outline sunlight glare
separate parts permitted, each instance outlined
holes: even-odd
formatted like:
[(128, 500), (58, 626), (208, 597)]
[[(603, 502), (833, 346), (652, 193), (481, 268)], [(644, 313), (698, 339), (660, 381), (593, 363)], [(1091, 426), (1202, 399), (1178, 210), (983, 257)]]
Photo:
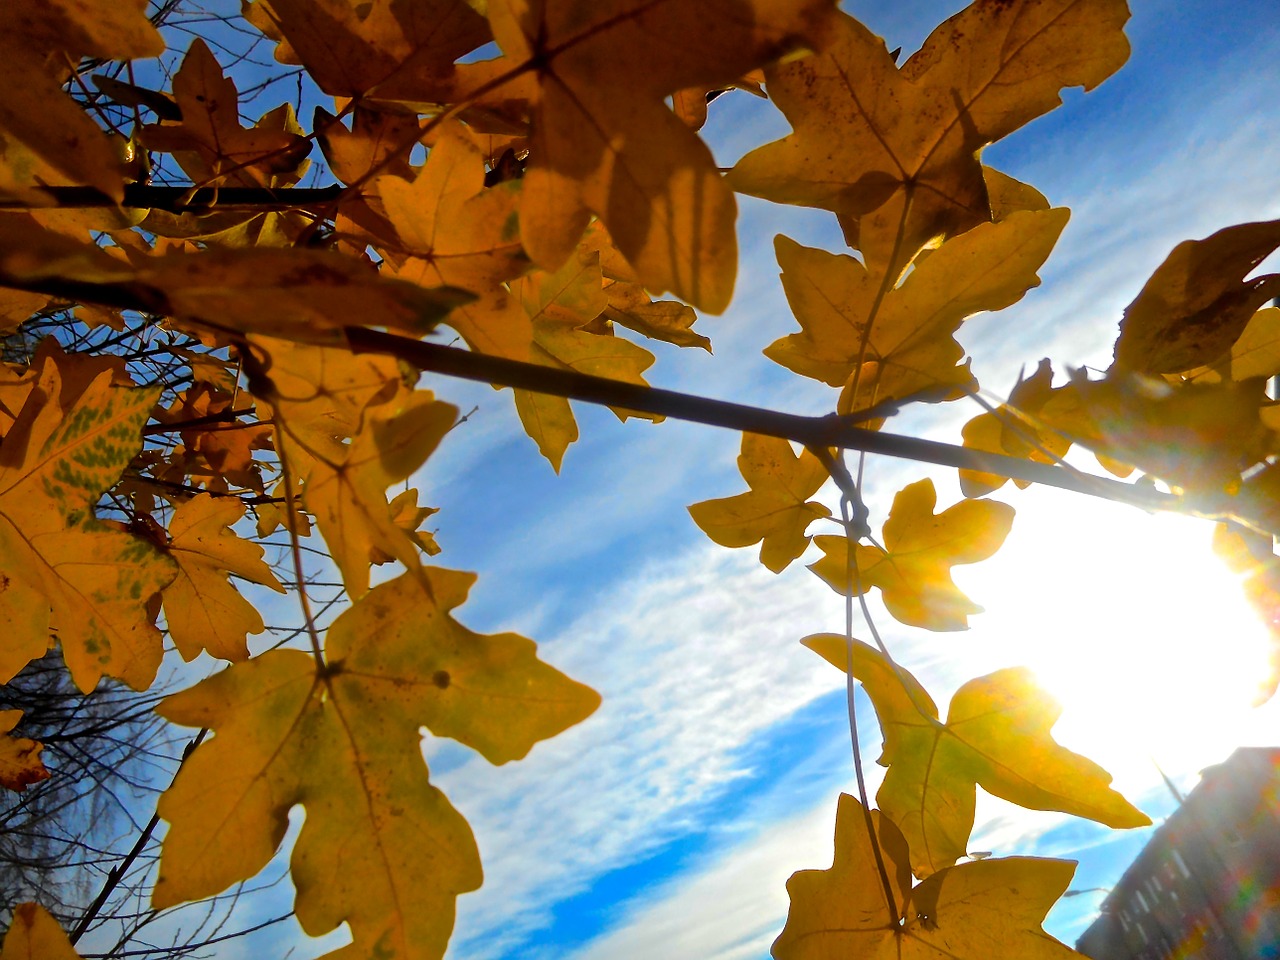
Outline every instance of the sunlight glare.
[(1039, 491), (1010, 498), (1019, 512), (1006, 546), (989, 562), (955, 570), (958, 584), (988, 611), (973, 618), (973, 636), (986, 669), (1019, 664), (1030, 667), (1065, 709), (1053, 732), (1056, 740), (1107, 767), (1121, 790), (1144, 790), (1159, 780), (1155, 763), (1172, 775), (1191, 773), (1225, 758), (1236, 745), (1278, 741), (1275, 703), (1259, 709), (1250, 706), (1268, 669), (1269, 633), (1246, 602), (1238, 580), (1211, 550), (1212, 522), (1184, 517), (1145, 514), (1131, 508)]

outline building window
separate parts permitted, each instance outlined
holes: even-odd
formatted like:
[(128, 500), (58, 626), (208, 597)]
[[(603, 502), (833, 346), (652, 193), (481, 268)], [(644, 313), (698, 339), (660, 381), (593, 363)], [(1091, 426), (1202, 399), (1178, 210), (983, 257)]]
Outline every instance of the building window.
[(1135, 895), (1140, 906), (1143, 912), (1146, 913), (1150, 912), (1150, 908), (1146, 899), (1140, 890), (1135, 890)]
[(1184, 861), (1179, 852), (1176, 849), (1172, 851), (1172, 855), (1181, 873), (1184, 878), (1190, 878), (1190, 873)]

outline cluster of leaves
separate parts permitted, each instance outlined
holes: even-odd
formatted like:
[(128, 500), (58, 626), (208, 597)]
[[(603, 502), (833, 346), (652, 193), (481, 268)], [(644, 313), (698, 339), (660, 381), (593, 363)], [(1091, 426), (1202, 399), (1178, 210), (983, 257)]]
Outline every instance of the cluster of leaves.
[[(955, 333), (968, 315), (1010, 306), (1030, 290), (1069, 217), (1034, 189), (980, 163), (980, 149), (1057, 106), (1063, 87), (1096, 87), (1127, 59), (1124, 0), (981, 0), (942, 25), (905, 64), (831, 0), (488, 1), (245, 0), (245, 21), (335, 103), (304, 127), (286, 103), (245, 124), (238, 89), (203, 40), (192, 40), (168, 82), (134, 75), (166, 49), (141, 0), (0, 8), (0, 73), (7, 81), (0, 128), (0, 332), (21, 343), (53, 315), (89, 333), (16, 353), (0, 369), (0, 613), (13, 638), (0, 652), (0, 680), (9, 680), (56, 642), (80, 690), (111, 677), (141, 691), (154, 682), (168, 639), (186, 661), (205, 653), (231, 666), (162, 703), (161, 716), (214, 734), (191, 753), (156, 809), (168, 825), (152, 899), (156, 909), (212, 895), (263, 870), (282, 842), (293, 805), (308, 813), (290, 861), (299, 922), (313, 936), (349, 925), (348, 957), (439, 958), (451, 934), (456, 896), (481, 885), (481, 861), (466, 820), (428, 779), (418, 729), (454, 739), (502, 765), (590, 715), (599, 696), (542, 661), (523, 636), (474, 634), (455, 618), (474, 576), (423, 563), (440, 549), (423, 525), (433, 512), (407, 484), (458, 421), (458, 409), (418, 385), (421, 338), (443, 324), (456, 331), (493, 381), (522, 370), (514, 398), (519, 421), (555, 469), (579, 432), (562, 384), (583, 373), (620, 417), (647, 416), (642, 376), (655, 359), (633, 337), (708, 349), (693, 312), (727, 307), (737, 267), (735, 192), (834, 212), (852, 256), (776, 239), (783, 286), (801, 328), (764, 351), (786, 369), (837, 388), (836, 414), (876, 431), (905, 403), (954, 401), (979, 389)], [(939, 512), (929, 480), (900, 490), (877, 542), (840, 449), (822, 443), (800, 450), (746, 421), (740, 465), (749, 492), (692, 506), (693, 518), (718, 544), (761, 547), (761, 562), (777, 573), (809, 549), (809, 524), (832, 513), (816, 496), (834, 479), (846, 514), (844, 535), (816, 537), (815, 574), (850, 599), (877, 587), (892, 617), (926, 630), (962, 630), (978, 608), (951, 581), (950, 567), (990, 557), (1010, 530), (1012, 508), (983, 498), (1026, 460), (1057, 465), (1073, 443), (1094, 451), (1108, 470), (1160, 480), (1182, 508), (1225, 518), (1219, 543), (1268, 620), (1280, 630), (1278, 418), (1265, 383), (1280, 371), (1280, 309), (1261, 309), (1280, 281), (1248, 275), (1280, 242), (1280, 223), (1240, 225), (1177, 247), (1125, 314), (1113, 367), (1097, 380), (1077, 371), (1056, 388), (1048, 363), (965, 429), (964, 500)], [(1067, 864), (1022, 858), (964, 864), (977, 786), (1026, 807), (1064, 811), (1122, 828), (1147, 822), (1095, 765), (1051, 740), (1056, 709), (1023, 670), (1002, 670), (964, 685), (943, 722), (929, 694), (888, 652), (845, 634), (804, 641), (868, 690), (883, 728), (887, 772), (876, 810), (842, 799), (834, 867), (793, 877), (791, 915), (773, 950), (780, 959), (844, 955), (856, 945), (873, 955), (1046, 956), (1069, 953), (1038, 926), (1071, 874)], [(732, 86), (767, 95), (795, 130), (721, 173), (697, 132), (709, 100)], [(249, 650), (266, 625), (245, 584), (299, 595), (305, 649)], [(318, 537), (340, 575), (346, 607), (324, 630), (315, 624), (302, 566), (303, 542)], [(73, 956), (65, 934), (33, 905), (17, 910), (3, 956)], [(17, 790), (48, 775), (33, 741), (3, 739), (2, 784)], [(284, 583), (262, 548), (274, 535), (289, 545)], [(320, 191), (297, 188), (315, 159), (337, 182)], [(177, 193), (145, 182), (153, 165), (178, 179)], [(128, 82), (117, 69), (89, 77), (85, 66), (131, 62)], [(401, 572), (374, 585), (371, 567), (390, 562)]]

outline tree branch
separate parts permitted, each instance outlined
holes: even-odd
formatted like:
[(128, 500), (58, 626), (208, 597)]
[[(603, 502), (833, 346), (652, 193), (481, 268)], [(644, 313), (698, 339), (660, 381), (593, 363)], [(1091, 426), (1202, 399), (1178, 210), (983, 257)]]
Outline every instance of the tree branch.
[[(241, 209), (263, 212), (296, 209), (311, 209), (333, 203), (339, 199), (344, 188), (340, 185), (321, 188), (206, 187), (197, 189), (179, 186), (163, 186), (135, 183), (125, 185), (123, 202), (118, 205), (125, 208), (159, 209), (175, 213), (223, 211)], [(41, 192), (49, 198), (53, 206), (61, 208), (101, 208), (118, 206), (114, 200), (92, 187), (78, 186), (52, 186), (41, 188)], [(23, 210), (31, 208), (31, 204), (17, 200), (0, 200), (0, 210)]]
[(817, 417), (798, 415), (618, 381), (550, 367), (476, 353), (363, 328), (351, 327), (344, 329), (349, 343), (356, 353), (377, 353), (397, 357), (423, 370), (458, 378), (501, 385), (691, 422), (788, 439), (811, 448), (838, 447), (974, 471), (1040, 484), (1151, 510), (1187, 510), (1185, 498), (1055, 465), (1045, 464), (941, 442), (870, 430), (856, 425), (854, 418), (832, 415)]

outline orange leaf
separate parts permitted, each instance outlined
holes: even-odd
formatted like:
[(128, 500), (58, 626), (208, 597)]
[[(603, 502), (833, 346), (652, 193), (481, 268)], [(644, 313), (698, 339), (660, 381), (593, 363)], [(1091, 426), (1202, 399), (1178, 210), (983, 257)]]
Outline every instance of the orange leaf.
[[(570, 257), (592, 212), (601, 218), (647, 289), (669, 291), (711, 312), (723, 312), (729, 301), (736, 271), (735, 202), (706, 146), (667, 108), (665, 97), (687, 87), (727, 85), (752, 69), (808, 43), (820, 44), (835, 6), (827, 0), (747, 0), (704, 0), (698, 3), (653, 3), (648, 0), (602, 0), (589, 5), (548, 3), (544, 0), (493, 0), (487, 6), (494, 35), (511, 64), (537, 64), (529, 158), (520, 218), (524, 245), (536, 263), (555, 271)], [(683, 51), (688, 37), (707, 37), (693, 57)]]
[(22, 718), (23, 710), (10, 710), (0, 710), (0, 786), (13, 791), (23, 791), (28, 785), (48, 779), (51, 774), (44, 766), (39, 756), (44, 745), (30, 739), (13, 737), (8, 735)]
[(10, 641), (0, 649), (0, 676), (6, 682), (28, 662), (44, 654), (52, 636), (59, 640), (70, 672), (81, 690), (90, 691), (105, 673), (142, 690), (154, 679), (162, 654), (160, 636), (147, 609), (151, 598), (175, 576), (172, 562), (143, 539), (94, 518), (94, 504), (116, 481), (142, 445), (140, 431), (154, 405), (159, 390), (123, 387), (116, 381), (115, 364), (50, 349), (41, 352), (36, 383), (0, 448), (0, 583), (0, 621), (10, 626)]

